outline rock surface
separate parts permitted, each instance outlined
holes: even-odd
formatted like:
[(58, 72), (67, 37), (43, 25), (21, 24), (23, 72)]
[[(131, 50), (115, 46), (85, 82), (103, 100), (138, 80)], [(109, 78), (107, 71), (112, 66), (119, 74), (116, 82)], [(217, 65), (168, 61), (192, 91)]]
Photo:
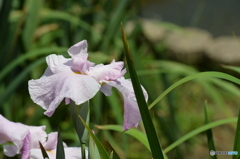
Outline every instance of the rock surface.
[[(140, 23), (142, 27), (142, 33), (144, 34), (145, 38), (149, 40), (152, 44), (156, 45), (161, 43), (165, 45), (166, 49), (166, 53), (170, 58), (184, 63), (191, 64), (200, 64), (198, 63), (205, 64), (207, 60), (207, 62), (213, 62), (220, 65), (223, 64), (236, 65), (240, 65), (240, 38), (233, 36), (225, 36), (214, 38), (208, 31), (195, 28), (182, 28), (175, 25), (162, 22), (154, 20), (149, 20), (141, 19)], [(136, 25), (135, 23), (131, 21), (126, 26), (127, 33), (130, 34)]]
[(164, 41), (169, 52), (176, 60), (190, 64), (195, 64), (201, 61), (202, 58), (205, 53), (205, 51), (209, 44), (212, 40), (212, 37), (210, 33), (206, 31), (194, 28), (187, 28), (180, 31), (174, 31), (170, 34), (166, 38)]
[(235, 65), (240, 64), (240, 39), (235, 37), (236, 38), (232, 37), (231, 37), (226, 36), (217, 38), (208, 46), (206, 54), (209, 58), (217, 62), (217, 63), (226, 64), (231, 64)]

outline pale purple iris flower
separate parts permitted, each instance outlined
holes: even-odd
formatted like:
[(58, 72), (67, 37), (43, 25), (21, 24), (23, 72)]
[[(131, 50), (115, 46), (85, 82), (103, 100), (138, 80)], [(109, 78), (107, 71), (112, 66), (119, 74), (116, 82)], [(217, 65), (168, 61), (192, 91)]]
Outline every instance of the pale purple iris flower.
[[(123, 126), (124, 130), (128, 130), (132, 127), (137, 127), (141, 117), (132, 85), (131, 80), (125, 78), (122, 76), (126, 73), (126, 69), (123, 69), (124, 63), (122, 62), (117, 62), (116, 63), (114, 59), (110, 64), (106, 65), (100, 64), (96, 65), (93, 63), (87, 60), (88, 56), (87, 49), (87, 41), (83, 40), (69, 48), (68, 52), (71, 58), (65, 58), (61, 55), (52, 54), (46, 57), (46, 61), (48, 65), (48, 67), (40, 79), (34, 80), (29, 80), (29, 90), (31, 98), (34, 102), (42, 107), (45, 111), (45, 115), (50, 117), (61, 102), (64, 98), (66, 104), (70, 104), (70, 100), (74, 101), (77, 106), (89, 100), (94, 97), (99, 90), (107, 96), (111, 96), (111, 88), (114, 87), (118, 89), (122, 94), (124, 98), (124, 122)], [(146, 102), (148, 97), (147, 93), (143, 87), (142, 87), (145, 97)]]
[[(18, 154), (21, 154), (21, 159), (42, 159), (42, 154), (40, 148), (39, 143), (40, 141), (48, 154), (50, 159), (54, 159), (56, 158), (57, 136), (57, 132), (53, 132), (49, 134), (48, 135), (45, 131), (46, 126), (28, 126), (21, 123), (17, 123), (9, 121), (0, 114), (0, 144), (4, 144), (5, 142), (4, 149), (4, 154), (9, 157), (12, 157)], [(64, 146), (65, 154), (66, 158), (77, 159), (81, 159), (81, 148), (73, 147), (66, 147), (68, 146), (64, 143), (63, 142)], [(9, 142), (13, 144), (8, 144)]]
[(42, 142), (43, 144), (46, 139), (47, 135), (45, 131), (45, 126), (27, 126), (23, 124), (19, 123), (15, 123), (10, 121), (5, 118), (0, 114), (0, 144), (2, 144), (8, 142), (14, 143), (10, 145), (9, 144), (5, 145), (4, 146), (4, 154), (7, 156), (12, 157), (16, 155), (21, 153), (22, 155), (22, 159), (28, 159), (30, 154), (30, 149), (39, 147), (39, 145), (38, 141)]

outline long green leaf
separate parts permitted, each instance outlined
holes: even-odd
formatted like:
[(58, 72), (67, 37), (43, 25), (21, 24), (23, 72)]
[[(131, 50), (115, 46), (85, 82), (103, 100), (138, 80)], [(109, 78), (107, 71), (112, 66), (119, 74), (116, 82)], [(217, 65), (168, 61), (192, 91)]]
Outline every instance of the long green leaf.
[(49, 53), (54, 53), (58, 54), (60, 53), (67, 52), (67, 48), (59, 47), (54, 47), (52, 48), (46, 48), (38, 49), (31, 51), (28, 52), (24, 54), (17, 58), (9, 64), (4, 68), (3, 69), (2, 71), (1, 69), (0, 76), (0, 81), (13, 69), (20, 64), (25, 61), (32, 58), (42, 55), (51, 54)]
[(114, 13), (110, 14), (111, 16), (109, 24), (108, 24), (106, 29), (107, 31), (102, 44), (101, 46), (101, 50), (105, 52), (107, 48), (107, 47), (111, 41), (115, 34), (118, 28), (118, 24), (122, 21), (122, 16), (123, 16), (125, 11), (124, 9), (130, 1), (126, 0), (120, 0), (122, 1), (118, 1), (118, 6), (115, 11), (114, 9)]
[[(207, 137), (208, 141), (209, 152), (210, 151), (216, 151), (214, 144), (213, 136), (211, 128), (210, 130), (209, 128), (206, 132)], [(205, 122), (207, 125), (210, 121), (208, 115), (207, 102), (206, 100), (204, 107), (205, 121)], [(217, 157), (218, 156), (214, 155), (210, 157), (213, 159), (217, 159)]]
[[(35, 68), (41, 64), (43, 64), (45, 59), (43, 58), (41, 58), (30, 65), (17, 76), (16, 75), (16, 79), (15, 77), (10, 84), (4, 92), (0, 97), (0, 103), (2, 103), (3, 103), (3, 101), (8, 98), (13, 91), (14, 93), (14, 91), (21, 83), (29, 73), (30, 72)], [(0, 104), (0, 108), (2, 105)]]
[(28, 11), (28, 15), (24, 26), (23, 33), (23, 41), (25, 49), (28, 50), (31, 46), (33, 39), (33, 35), (37, 26), (39, 22), (39, 15), (43, 2), (43, 0), (28, 0), (27, 3)]
[(233, 157), (231, 158), (235, 159), (239, 159), (240, 157), (240, 109), (239, 111), (238, 118), (236, 131), (235, 136), (234, 146), (233, 151), (237, 151), (238, 153), (238, 155), (233, 155)]
[(63, 143), (61, 135), (59, 129), (58, 131), (58, 138), (57, 143), (56, 158), (59, 159), (65, 159), (65, 155)]
[[(129, 130), (124, 132), (124, 133), (129, 135), (133, 137), (139, 141), (150, 151), (150, 149), (149, 144), (147, 139), (146, 134), (145, 134), (139, 130), (135, 129), (129, 129)], [(120, 132), (122, 132), (122, 126), (116, 125), (98, 125), (94, 127), (97, 127), (98, 129), (107, 130), (112, 130)]]
[(210, 71), (211, 72), (204, 72), (191, 75), (188, 76), (178, 81), (172, 85), (159, 96), (153, 103), (149, 105), (149, 109), (150, 109), (164, 97), (171, 91), (175, 88), (182, 84), (192, 80), (194, 79), (206, 77), (215, 77), (224, 79), (235, 83), (240, 85), (240, 80), (237, 78), (233, 76), (229, 75), (225, 73), (218, 72), (214, 72)]
[(238, 73), (240, 73), (240, 67), (235, 66), (223, 65), (223, 67), (234, 71)]
[(86, 143), (88, 139), (87, 134), (87, 130), (85, 133), (85, 127), (81, 121), (80, 121), (78, 117), (79, 115), (83, 117), (86, 122), (89, 123), (89, 114), (90, 116), (89, 109), (89, 103), (88, 101), (79, 106), (75, 105), (76, 104), (72, 101), (71, 100), (70, 107), (70, 112), (73, 123), (76, 131), (78, 135), (79, 139), (80, 142), (85, 144)]
[(94, 141), (95, 142), (99, 152), (102, 159), (110, 159), (110, 158), (103, 146), (96, 136), (94, 134), (92, 131), (87, 125), (81, 116), (79, 116), (80, 119), (90, 135), (90, 136)]
[(176, 147), (178, 146), (187, 140), (197, 135), (198, 134), (203, 132), (211, 128), (213, 128), (221, 125), (230, 123), (237, 122), (238, 118), (228, 118), (230, 119), (217, 120), (219, 121), (212, 122), (208, 124), (206, 124), (197, 128), (183, 136), (179, 139), (170, 145), (166, 148), (164, 150), (165, 154), (166, 153), (172, 150)]
[(76, 16), (69, 14), (69, 13), (57, 10), (43, 9), (42, 8), (41, 15), (40, 13), (41, 18), (43, 21), (46, 20), (61, 20), (66, 21), (72, 24), (80, 27), (90, 32), (93, 32), (95, 34), (99, 34), (98, 32), (94, 30), (92, 26), (84, 21), (80, 18)]
[(90, 136), (89, 143), (89, 150), (90, 158), (95, 159), (99, 159), (100, 158), (100, 154), (96, 145), (92, 138)]
[(146, 132), (147, 136), (150, 146), (152, 154), (154, 159), (163, 159), (164, 157), (158, 138), (152, 121), (144, 96), (142, 90), (135, 68), (134, 64), (130, 51), (127, 40), (126, 36), (123, 29), (122, 24), (121, 25), (121, 29), (125, 55), (126, 56), (128, 68), (132, 82), (138, 105), (139, 107), (143, 122)]

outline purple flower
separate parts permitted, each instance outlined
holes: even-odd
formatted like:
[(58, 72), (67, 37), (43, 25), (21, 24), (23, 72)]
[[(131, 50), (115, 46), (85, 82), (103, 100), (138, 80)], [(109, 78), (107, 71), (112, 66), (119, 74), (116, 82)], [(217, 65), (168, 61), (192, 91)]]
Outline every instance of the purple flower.
[(45, 126), (27, 126), (23, 124), (19, 123), (15, 123), (10, 121), (5, 118), (0, 114), (0, 144), (2, 144), (7, 142), (11, 142), (14, 144), (12, 145), (4, 145), (4, 154), (7, 156), (11, 157), (21, 153), (22, 155), (22, 159), (28, 159), (30, 154), (30, 149), (33, 148), (39, 148), (39, 141), (43, 143), (45, 142), (47, 135), (45, 131)]
[[(14, 143), (10, 145), (8, 144), (4, 145), (4, 154), (9, 157), (12, 157), (18, 154), (21, 154), (21, 159), (42, 159), (42, 154), (40, 149), (39, 142), (40, 141), (51, 159), (55, 159), (56, 158), (57, 136), (57, 132), (53, 132), (47, 135), (45, 131), (46, 126), (29, 126), (19, 123), (15, 123), (10, 121), (5, 118), (0, 114), (0, 144), (5, 144), (3, 143), (9, 142)], [(65, 154), (66, 158), (77, 159), (81, 159), (81, 148), (73, 147), (69, 147), (64, 143), (63, 142), (64, 146)]]
[[(96, 65), (93, 63), (87, 60), (88, 56), (87, 49), (87, 41), (83, 40), (69, 48), (68, 52), (71, 58), (65, 58), (62, 56), (53, 54), (46, 57), (48, 67), (43, 75), (40, 79), (34, 80), (29, 80), (29, 90), (31, 98), (35, 103), (39, 105), (46, 110), (45, 114), (50, 117), (61, 102), (64, 98), (66, 104), (70, 104), (70, 100), (74, 101), (77, 106), (85, 102), (94, 97), (99, 90), (107, 96), (111, 95), (111, 88), (114, 87), (118, 89), (123, 95), (124, 99), (124, 122), (123, 127), (125, 131), (132, 127), (136, 127), (141, 119), (141, 117), (138, 106), (136, 100), (131, 81), (122, 77), (126, 73), (126, 69), (123, 69), (124, 63), (122, 62), (117, 62), (116, 63), (114, 59), (110, 64), (106, 65), (100, 64)], [(143, 87), (146, 102), (148, 97), (147, 93)]]

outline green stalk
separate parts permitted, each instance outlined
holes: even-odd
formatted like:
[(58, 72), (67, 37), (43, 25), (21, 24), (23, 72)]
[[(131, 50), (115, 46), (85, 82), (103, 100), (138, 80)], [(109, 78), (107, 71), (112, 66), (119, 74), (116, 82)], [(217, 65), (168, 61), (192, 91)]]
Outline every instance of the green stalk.
[(83, 117), (87, 124), (89, 124), (89, 118), (90, 114), (89, 107), (89, 103), (88, 101), (79, 106), (75, 105), (76, 104), (72, 101), (71, 100), (70, 107), (70, 112), (74, 126), (74, 127), (76, 131), (81, 145), (81, 149), (82, 159), (86, 159), (85, 149), (85, 145), (88, 140), (89, 137), (86, 129), (82, 122), (80, 121), (78, 117), (79, 115)]

